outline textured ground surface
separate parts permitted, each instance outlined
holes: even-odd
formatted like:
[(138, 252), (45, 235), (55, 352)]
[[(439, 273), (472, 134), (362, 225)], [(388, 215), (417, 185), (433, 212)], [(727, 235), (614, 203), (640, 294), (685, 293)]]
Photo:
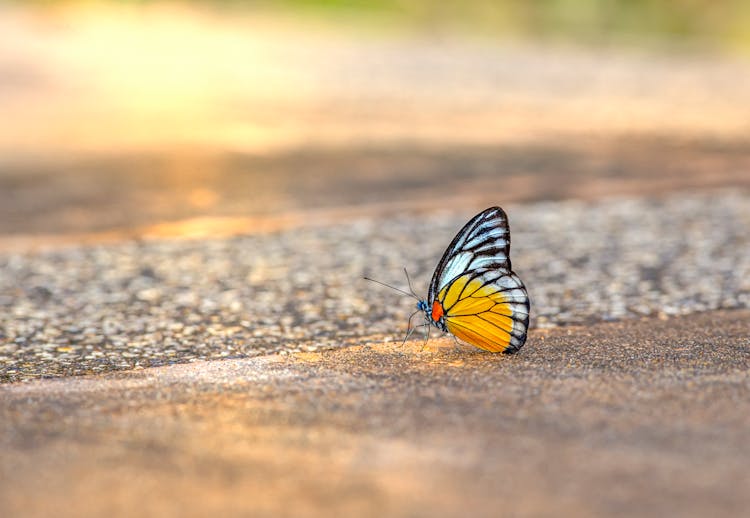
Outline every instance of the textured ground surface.
[[(383, 335), (401, 337), (414, 301), (362, 280), (364, 274), (403, 286), (402, 266), (410, 267), (419, 291), (426, 290), (430, 274), (445, 246), (471, 214), (440, 213), (431, 215), (362, 220), (264, 235), (212, 240), (132, 243), (63, 249), (39, 254), (3, 254), (0, 262), (0, 381), (87, 373), (205, 359), (233, 357), (340, 345)], [(619, 199), (596, 202), (565, 201), (508, 207), (513, 235), (512, 260), (516, 271), (528, 285), (533, 305), (533, 326), (543, 327), (655, 315), (669, 316), (723, 308), (750, 307), (750, 196), (741, 191), (719, 191), (709, 194), (675, 194), (655, 200)]]
[(317, 352), (162, 367), (143, 371), (0, 386), (0, 506), (8, 516), (204, 516), (208, 515), (381, 516), (573, 516), (741, 516), (750, 504), (750, 311), (703, 313), (664, 321), (655, 318), (589, 326), (533, 331), (527, 346), (516, 356), (491, 355), (472, 348), (456, 350), (451, 339), (435, 341), (423, 352), (419, 341), (400, 347), (390, 343)]

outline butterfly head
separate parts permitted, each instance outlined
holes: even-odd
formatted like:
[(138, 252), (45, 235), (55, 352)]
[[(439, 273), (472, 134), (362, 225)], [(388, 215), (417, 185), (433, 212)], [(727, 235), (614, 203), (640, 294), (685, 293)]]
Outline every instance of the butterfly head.
[(431, 307), (426, 300), (419, 300), (416, 306), (417, 310), (424, 312), (425, 322), (434, 326), (444, 331), (446, 330), (444, 316), (443, 308), (440, 302), (434, 301)]

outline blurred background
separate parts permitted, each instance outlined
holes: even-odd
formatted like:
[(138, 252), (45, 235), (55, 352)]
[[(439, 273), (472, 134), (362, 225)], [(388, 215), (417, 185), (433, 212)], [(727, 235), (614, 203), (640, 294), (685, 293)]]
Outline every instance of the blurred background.
[[(129, 515), (217, 514), (216, 509), (285, 515), (334, 507), (341, 515), (450, 513), (473, 505), (509, 514), (638, 515), (741, 515), (748, 505), (750, 266), (750, 0), (542, 0), (0, 1), (0, 387), (0, 453), (0, 515)], [(513, 233), (513, 266), (530, 290), (533, 334), (523, 353), (506, 361), (455, 347), (450, 339), (401, 345), (414, 301), (361, 279), (364, 274), (405, 289), (404, 265), (421, 294), (447, 241), (471, 215), (495, 203), (507, 208)], [(20, 382), (266, 354), (303, 353), (251, 363), (227, 362), (50, 384)], [(354, 344), (364, 346), (324, 356), (305, 353)], [(230, 239), (146, 239), (235, 236)], [(594, 322), (629, 321), (596, 328)]]
[(0, 245), (120, 238), (124, 236), (198, 236), (250, 232), (350, 215), (573, 197), (581, 198), (750, 185), (750, 3), (744, 0), (570, 0), (524, 1), (289, 0), (272, 2), (204, 1), (3, 1), (0, 11)]

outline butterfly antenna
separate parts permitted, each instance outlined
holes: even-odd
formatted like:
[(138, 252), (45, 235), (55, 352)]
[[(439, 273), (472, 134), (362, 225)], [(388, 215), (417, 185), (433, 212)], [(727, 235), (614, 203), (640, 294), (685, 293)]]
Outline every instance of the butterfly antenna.
[(390, 285), (374, 279), (368, 277), (364, 277), (364, 279), (381, 285), (389, 288), (399, 292), (408, 296), (411, 296), (419, 300), (418, 296), (412, 292), (410, 293)]
[(410, 278), (410, 277), (406, 268), (404, 266), (404, 270), (407, 281), (411, 295), (420, 300), (418, 295), (414, 292)]

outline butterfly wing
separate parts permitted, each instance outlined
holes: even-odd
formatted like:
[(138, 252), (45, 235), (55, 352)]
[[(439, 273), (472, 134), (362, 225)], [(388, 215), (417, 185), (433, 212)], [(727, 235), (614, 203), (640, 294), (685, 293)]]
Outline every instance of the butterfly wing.
[(515, 273), (484, 269), (480, 269), (464, 273), (455, 278), (440, 291), (437, 299), (442, 305), (444, 322), (447, 330), (458, 338), (487, 351), (512, 353), (520, 349), (525, 343), (529, 320), (529, 299), (523, 283)]
[(477, 215), (468, 222), (454, 238), (441, 259), (433, 275), (428, 294), (428, 300), (431, 307), (439, 291), (458, 275), (469, 271), (483, 268), (488, 269), (507, 271), (511, 271), (511, 265), (509, 257), (510, 235), (507, 216), (501, 207), (492, 207)]
[(491, 207), (471, 219), (455, 237), (439, 262), (431, 282), (428, 297), (429, 308), (433, 308), (433, 318), (440, 314), (448, 331), (457, 337), (480, 348), (495, 352), (515, 352), (525, 343), (529, 319), (529, 299), (523, 283), (511, 270), (510, 252), (510, 234), (507, 216), (500, 207)]

